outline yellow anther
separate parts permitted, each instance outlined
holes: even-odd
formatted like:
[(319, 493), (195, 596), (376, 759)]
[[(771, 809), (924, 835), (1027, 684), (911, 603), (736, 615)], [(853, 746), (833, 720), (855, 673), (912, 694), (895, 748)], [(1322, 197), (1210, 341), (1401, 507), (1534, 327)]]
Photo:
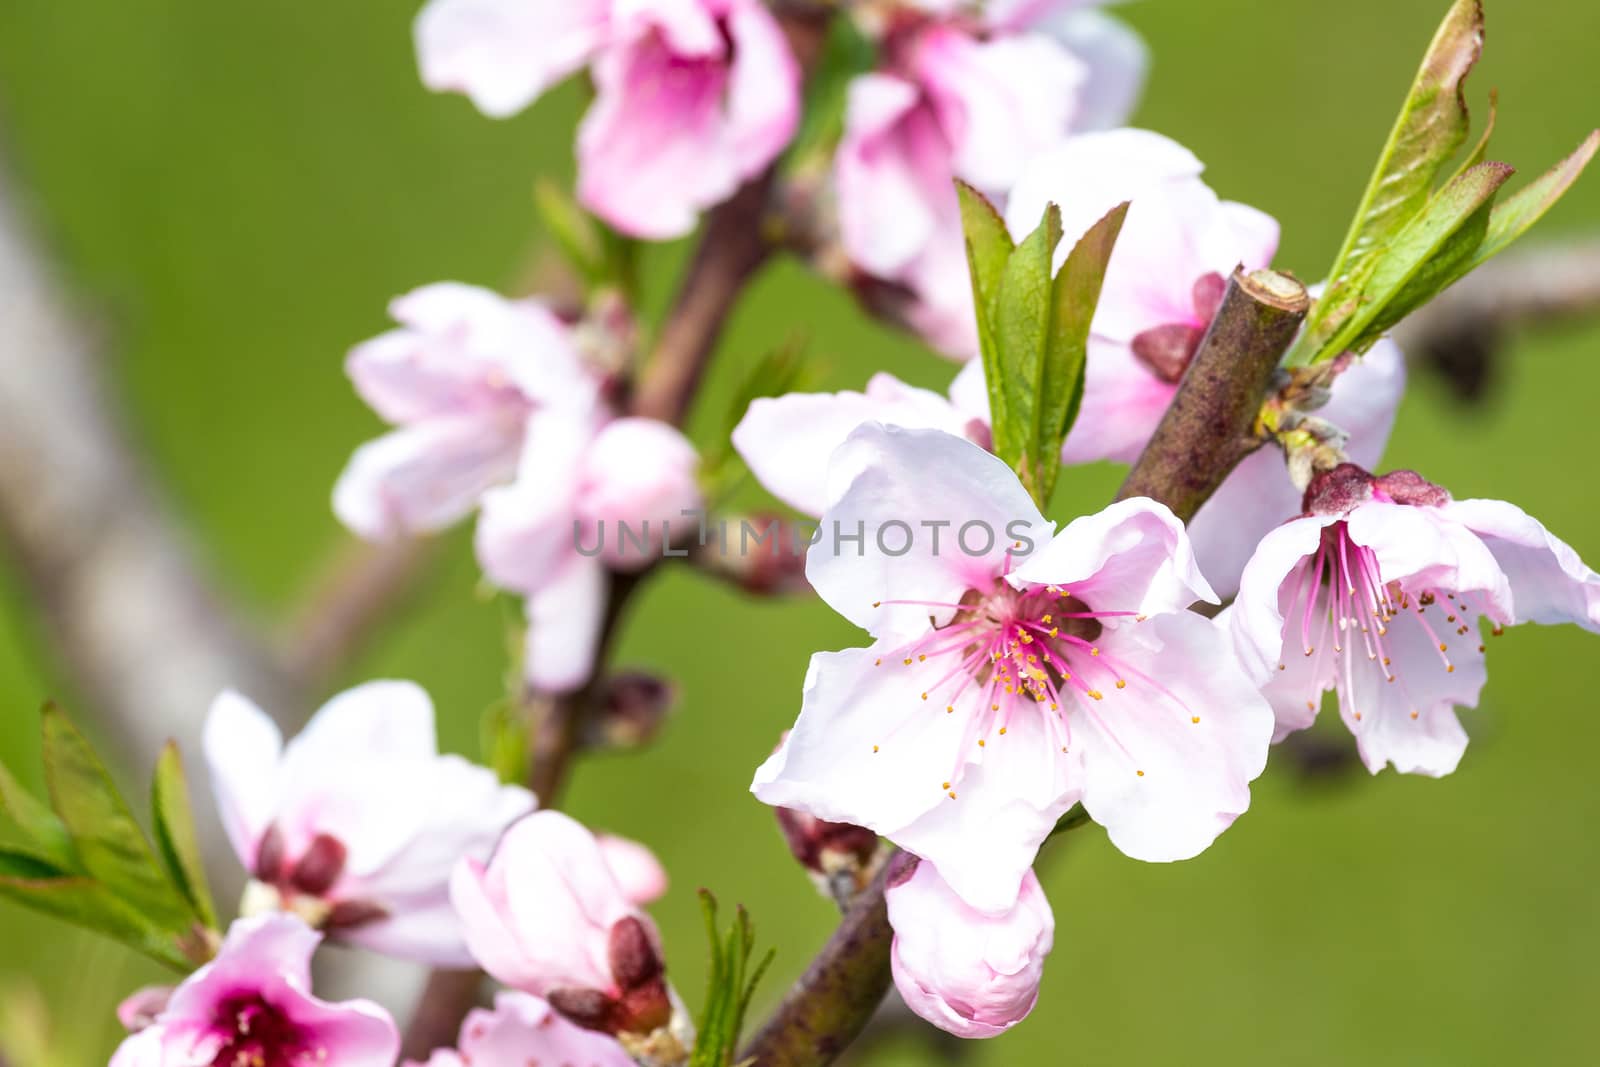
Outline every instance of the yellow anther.
[(1089, 690), (1086, 695), (1095, 700), (1099, 700), (1103, 699), (1103, 694), (1097, 690)]
[(1007, 732), (1007, 727), (1001, 727), (998, 732), (1001, 735), (1005, 735)]
[(924, 692), (921, 695), (921, 700), (925, 701), (928, 700), (928, 693)]
[(1121, 689), (1126, 689), (1126, 681), (1122, 679), (1118, 679), (1116, 683), (1116, 688)]
[(985, 747), (986, 743), (984, 739), (979, 739), (977, 743), (979, 747)]
[(926, 654), (919, 654), (917, 658), (919, 662), (926, 661), (927, 658)]
[(1200, 716), (1193, 716), (1190, 721), (1194, 724), (1198, 724), (1200, 721)]
[(1136, 772), (1137, 776), (1141, 777), (1145, 776), (1145, 772), (1142, 770), (1137, 770)]
[(875, 754), (879, 752), (879, 746), (874, 744), (872, 750)]
[(913, 662), (912, 658), (908, 657), (903, 660), (903, 665), (909, 665)]

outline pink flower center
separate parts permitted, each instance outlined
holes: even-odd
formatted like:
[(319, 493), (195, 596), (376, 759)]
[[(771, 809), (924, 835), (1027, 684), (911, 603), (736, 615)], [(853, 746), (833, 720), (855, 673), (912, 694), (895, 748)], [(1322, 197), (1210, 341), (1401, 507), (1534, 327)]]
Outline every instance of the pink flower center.
[(1193, 318), (1162, 325), (1141, 332), (1132, 339), (1131, 348), (1134, 355), (1148, 370), (1163, 382), (1174, 385), (1180, 380), (1194, 356), (1220, 305), (1226, 290), (1227, 281), (1221, 274), (1212, 272), (1195, 279), (1191, 291)]
[(217, 1007), (211, 1039), (220, 1043), (209, 1061), (210, 1067), (311, 1067), (329, 1062), (327, 1050), (258, 994), (247, 994), (224, 1001)]
[(1419, 719), (1419, 701), (1412, 699), (1399, 668), (1390, 656), (1391, 631), (1396, 625), (1418, 626), (1449, 674), (1457, 668), (1451, 657), (1452, 642), (1464, 639), (1481, 654), (1486, 648), (1471, 636), (1481, 618), (1489, 620), (1495, 637), (1503, 631), (1482, 593), (1460, 593), (1429, 587), (1403, 587), (1400, 581), (1384, 581), (1375, 551), (1352, 540), (1344, 521), (1325, 527), (1317, 553), (1300, 578), (1288, 608), (1285, 647), (1289, 647), (1298, 610), (1298, 636), (1305, 656), (1312, 659), (1307, 709), (1316, 711), (1326, 673), (1323, 664), (1331, 662), (1342, 706), (1359, 722), (1365, 714), (1356, 697), (1355, 672), (1363, 657), (1371, 669), (1378, 668), (1387, 683), (1399, 686), (1412, 706), (1410, 718)]
[[(949, 621), (892, 652), (901, 662), (879, 657), (875, 665), (890, 670), (910, 668), (919, 699), (948, 714), (971, 708), (966, 735), (981, 748), (992, 738), (1005, 735), (1017, 714), (1052, 715), (1062, 728), (1063, 752), (1071, 748), (1071, 725), (1064, 709), (1077, 703), (1110, 738), (1117, 735), (1095, 709), (1108, 693), (1129, 689), (1130, 683), (1182, 704), (1150, 677), (1103, 649), (1099, 643), (1105, 620), (1143, 617), (1132, 611), (1098, 610), (1066, 588), (1050, 585), (1017, 590), (1001, 579), (990, 591), (969, 590), (958, 603), (892, 600), (874, 605), (907, 605), (955, 611)], [(941, 785), (953, 800), (958, 796), (948, 780)]]

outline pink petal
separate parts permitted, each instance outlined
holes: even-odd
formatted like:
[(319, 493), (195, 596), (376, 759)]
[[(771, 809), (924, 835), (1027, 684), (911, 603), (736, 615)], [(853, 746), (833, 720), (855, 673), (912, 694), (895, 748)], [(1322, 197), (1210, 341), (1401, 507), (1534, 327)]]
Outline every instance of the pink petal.
[(1078, 9), (1048, 19), (1035, 28), (1056, 40), (1088, 67), (1087, 77), (1078, 92), (1073, 124), (1076, 130), (1086, 131), (1117, 128), (1126, 125), (1143, 93), (1149, 66), (1149, 50), (1141, 38), (1124, 22), (1069, 0), (1068, 6)]
[[(627, 416), (608, 423), (590, 445), (584, 458), (583, 483), (575, 505), (576, 518), (588, 529), (608, 529), (601, 558), (618, 570), (638, 570), (660, 558), (664, 545), (700, 528), (702, 499), (697, 480), (699, 457), (692, 444), (675, 428), (659, 420)], [(622, 524), (652, 543), (644, 551), (622, 537)]]
[(333, 494), (333, 510), (346, 527), (365, 539), (375, 541), (442, 530), (470, 514), (489, 490), (509, 480), (515, 472), (522, 434), (522, 419), (514, 415), (468, 415), (433, 419), (390, 433), (358, 448), (337, 481)]
[(476, 556), (490, 580), (504, 589), (531, 594), (556, 578), (576, 549), (576, 509), (585, 455), (600, 427), (600, 412), (548, 410), (536, 414), (528, 423), (516, 481), (486, 493), (475, 537)]
[[(1286, 615), (1304, 581), (1303, 573), (1321, 541), (1324, 528), (1338, 521), (1336, 516), (1313, 516), (1291, 520), (1263, 537), (1241, 576), (1239, 594), (1227, 616), (1235, 648), (1242, 665), (1258, 683), (1264, 685), (1291, 656), (1303, 657), (1304, 650), (1286, 636)], [(1301, 623), (1295, 618), (1294, 625), (1297, 634)]]
[(1476, 499), (1455, 501), (1440, 509), (1450, 518), (1478, 534), (1511, 584), (1514, 620), (1548, 624), (1572, 622), (1592, 632), (1600, 632), (1600, 575), (1583, 563), (1575, 550), (1518, 507), (1501, 501)]
[(501, 992), (495, 998), (494, 1011), (474, 1010), (462, 1026), (461, 1053), (475, 1067), (527, 1067), (531, 1064), (570, 1065), (574, 1067), (633, 1067), (634, 1062), (612, 1036), (581, 1029), (555, 1013), (542, 999), (516, 992)]
[(925, 1020), (962, 1038), (996, 1037), (1027, 1016), (1036, 1002), (1044, 962), (1053, 945), (1054, 921), (1049, 905), (1032, 871), (1025, 876), (1017, 903), (1001, 917), (990, 917), (973, 910), (942, 881), (932, 862), (920, 861), (909, 880), (891, 886), (886, 895), (890, 922), (895, 931), (891, 960), (895, 983), (907, 1005)]
[(732, 0), (728, 17), (728, 31), (733, 42), (734, 56), (728, 89), (727, 131), (736, 170), (744, 178), (752, 177), (771, 163), (792, 139), (799, 123), (801, 105), (799, 68), (782, 30), (765, 5), (757, 0)]
[(518, 112), (551, 86), (583, 66), (605, 38), (610, 0), (562, 0), (558, 3), (530, 3), (525, 0), (431, 0), (416, 17), (415, 36), (423, 82), (434, 91), (464, 91), (484, 114), (499, 118)]
[(1030, 584), (1066, 586), (1099, 610), (1129, 611), (1150, 615), (1168, 612), (1183, 612), (1199, 599), (1215, 604), (1218, 600), (1200, 571), (1182, 523), (1165, 505), (1140, 497), (1117, 502), (1098, 512), (1075, 519), (1060, 531), (1053, 540), (1014, 571), (1010, 581), (1020, 589)]
[(642, 844), (619, 836), (601, 833), (595, 835), (597, 843), (616, 882), (631, 902), (641, 906), (652, 903), (664, 896), (668, 887), (668, 875), (653, 853)]
[(840, 236), (848, 257), (869, 273), (889, 279), (898, 279), (942, 232), (959, 233), (959, 209), (951, 184), (950, 147), (931, 110), (922, 102), (917, 86), (893, 75), (872, 73), (858, 77), (850, 83), (843, 136), (836, 157)]

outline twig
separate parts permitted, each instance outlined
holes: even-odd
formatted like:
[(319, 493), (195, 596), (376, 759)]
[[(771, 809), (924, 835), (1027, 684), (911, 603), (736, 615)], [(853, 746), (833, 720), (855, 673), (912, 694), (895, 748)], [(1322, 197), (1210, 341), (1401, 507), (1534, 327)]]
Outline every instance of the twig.
[(1118, 500), (1144, 495), (1166, 504), (1185, 522), (1192, 517), (1238, 463), (1262, 443), (1252, 431), (1270, 379), (1308, 310), (1309, 299), (1304, 286), (1292, 277), (1268, 270), (1234, 271), (1222, 303), (1185, 374), (1170, 407), (1118, 493)]
[(885, 898), (886, 882), (895, 866), (892, 859), (859, 895), (830, 939), (785, 997), (779, 1007), (741, 1053), (741, 1059), (753, 1060), (757, 1067), (821, 1067), (837, 1058), (869, 1023), (890, 985), (889, 955), (893, 932), (888, 920)]

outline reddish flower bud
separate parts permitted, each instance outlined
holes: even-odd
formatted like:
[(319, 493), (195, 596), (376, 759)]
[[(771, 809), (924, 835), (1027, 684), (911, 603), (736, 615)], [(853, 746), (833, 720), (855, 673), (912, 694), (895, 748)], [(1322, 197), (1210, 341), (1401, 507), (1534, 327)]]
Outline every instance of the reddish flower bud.
[(582, 1028), (609, 1033), (616, 1033), (618, 1006), (617, 1000), (600, 991), (590, 989), (558, 988), (550, 991), (546, 998), (549, 1004), (561, 1015)]
[(1341, 515), (1372, 498), (1374, 479), (1369, 472), (1354, 463), (1343, 463), (1330, 470), (1317, 473), (1308, 485), (1303, 498), (1304, 514)]
[(318, 834), (295, 865), (289, 877), (290, 884), (298, 891), (313, 896), (320, 896), (328, 892), (338, 880), (344, 869), (347, 856), (346, 846), (339, 840), (327, 834)]
[(1375, 479), (1374, 488), (1377, 493), (1388, 497), (1396, 503), (1414, 506), (1442, 506), (1451, 502), (1451, 495), (1447, 490), (1428, 481), (1415, 471), (1407, 470), (1399, 470), (1390, 472)]
[(263, 882), (271, 884), (278, 882), (282, 874), (282, 868), (286, 857), (283, 834), (277, 824), (272, 824), (263, 834), (257, 848), (252, 870), (254, 877)]
[(673, 1011), (666, 984), (663, 978), (658, 977), (623, 993), (617, 1008), (616, 1020), (618, 1031), (644, 1035), (665, 1027), (671, 1022)]
[(664, 968), (649, 932), (641, 921), (633, 916), (618, 920), (611, 928), (608, 953), (614, 979), (621, 989), (630, 990), (660, 976)]

